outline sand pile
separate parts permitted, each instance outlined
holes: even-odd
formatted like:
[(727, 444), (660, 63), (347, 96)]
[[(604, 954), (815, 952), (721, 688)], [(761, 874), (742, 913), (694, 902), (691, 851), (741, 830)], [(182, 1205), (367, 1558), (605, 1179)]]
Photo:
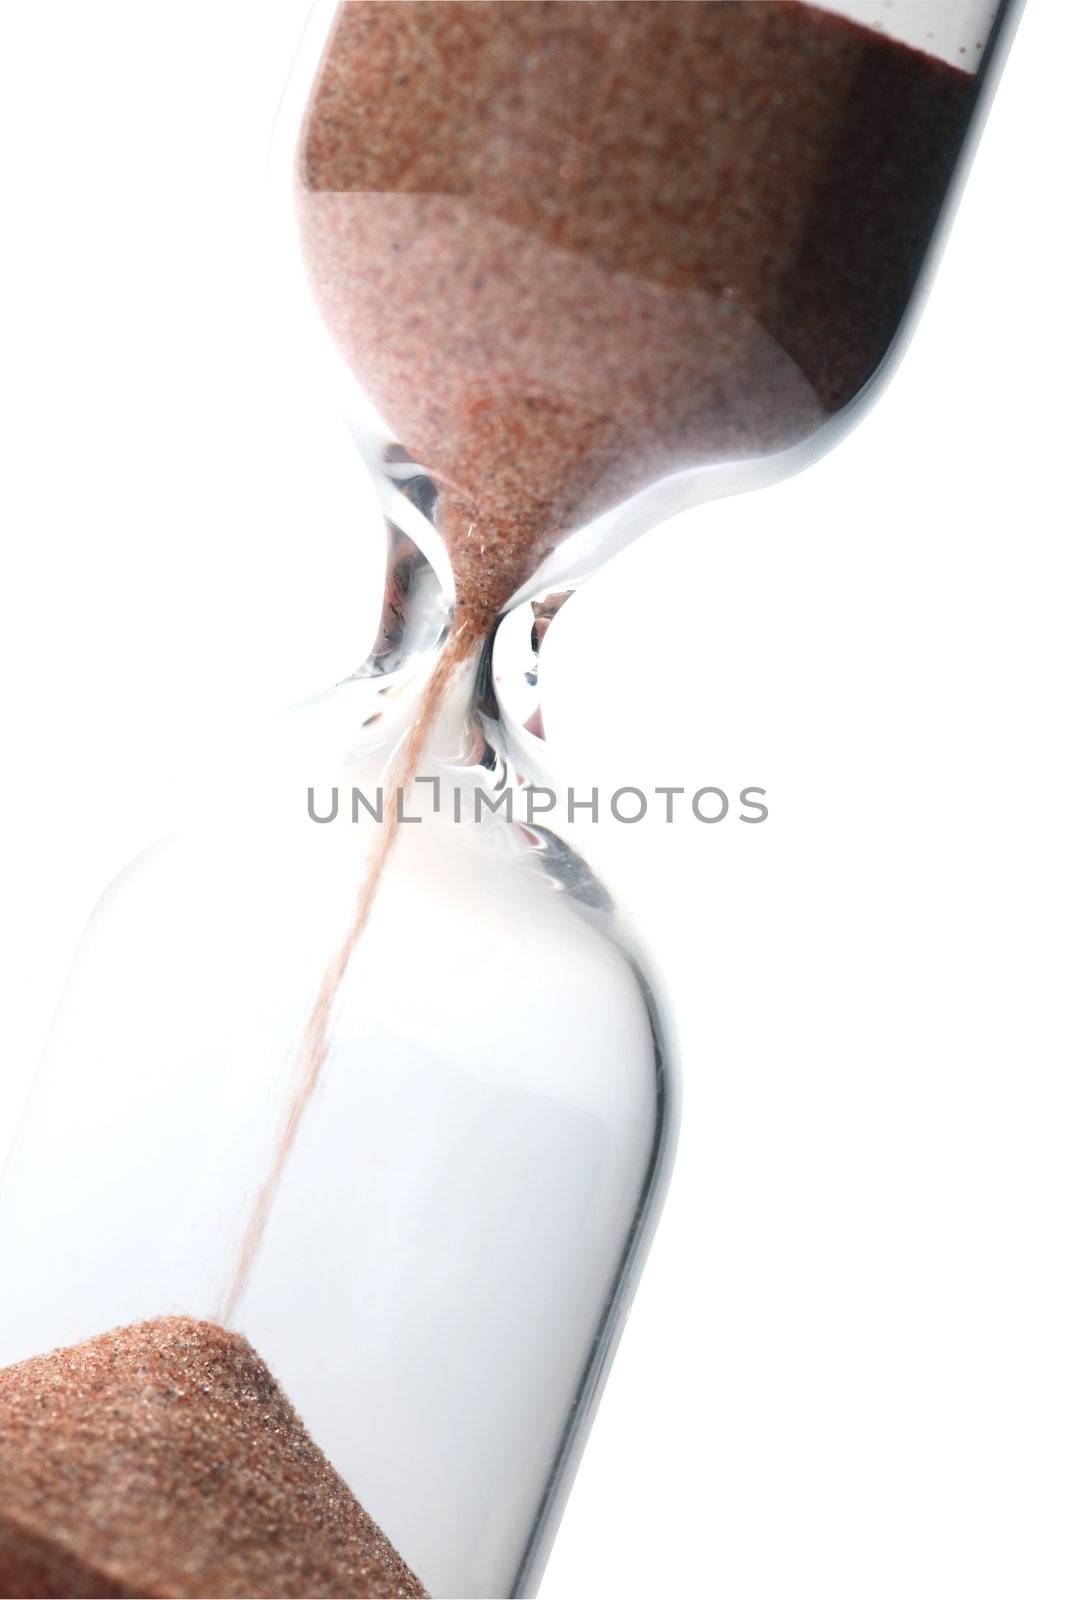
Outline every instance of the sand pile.
[(311, 1439), (265, 1365), (244, 1339), (214, 1324), (169, 1316), (127, 1327), (0, 1371), (0, 1596), (277, 1596), (422, 1597), (426, 1592)]

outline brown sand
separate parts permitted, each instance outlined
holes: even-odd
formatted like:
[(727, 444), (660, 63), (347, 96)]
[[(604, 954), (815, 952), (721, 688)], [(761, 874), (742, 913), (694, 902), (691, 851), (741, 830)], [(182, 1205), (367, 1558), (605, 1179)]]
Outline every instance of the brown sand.
[(973, 104), (974, 78), (864, 28), (790, 0), (428, 0), (415, 3), (343, 3), (304, 126), (297, 197), (309, 280), (325, 321), (353, 372), (399, 441), (440, 485), (439, 523), (454, 565), (460, 614), (471, 615), (475, 639), (561, 535), (674, 469), (776, 451), (812, 433), (870, 379), (895, 333), (921, 263)]
[(423, 1597), (425, 1591), (310, 1438), (266, 1367), (245, 1340), (208, 1322), (168, 1317), (127, 1327), (0, 1371), (0, 1596), (274, 1596)]

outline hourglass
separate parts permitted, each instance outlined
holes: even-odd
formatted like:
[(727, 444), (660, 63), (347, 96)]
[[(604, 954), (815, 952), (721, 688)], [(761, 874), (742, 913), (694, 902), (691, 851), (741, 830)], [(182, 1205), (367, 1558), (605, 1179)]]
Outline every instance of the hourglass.
[(383, 506), (388, 551), (380, 637), (361, 671), (291, 716), (274, 747), (258, 752), (245, 801), (143, 856), (108, 891), (82, 943), (4, 1179), (0, 1209), (0, 1593), (517, 1595), (534, 1593), (648, 1242), (669, 1169), (676, 1106), (668, 1020), (638, 942), (539, 795), (558, 787), (538, 705), (538, 651), (560, 605), (626, 541), (685, 506), (778, 480), (829, 447), (870, 399), (902, 337), (1012, 8), (958, 0), (802, 4), (783, 0), (381, 0), (315, 9), (282, 118), (288, 208), (330, 365)]

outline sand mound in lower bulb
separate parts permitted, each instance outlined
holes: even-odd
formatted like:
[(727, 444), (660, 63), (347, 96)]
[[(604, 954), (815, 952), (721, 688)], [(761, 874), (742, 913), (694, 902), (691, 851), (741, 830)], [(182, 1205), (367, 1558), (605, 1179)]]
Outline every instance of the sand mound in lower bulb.
[(0, 1595), (7, 1597), (196, 1596), (415, 1597), (426, 1592), (311, 1439), (265, 1365), (244, 1339), (211, 1323), (169, 1316), (141, 1323), (0, 1370)]

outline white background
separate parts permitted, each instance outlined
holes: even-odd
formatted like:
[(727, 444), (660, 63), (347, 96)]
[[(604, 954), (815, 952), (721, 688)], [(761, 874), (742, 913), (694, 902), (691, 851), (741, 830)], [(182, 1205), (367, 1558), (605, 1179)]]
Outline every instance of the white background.
[[(1064, 974), (1064, 612), (1062, 214), (1064, 7), (1035, 1), (1023, 20), (923, 322), (889, 391), (856, 433), (807, 475), (761, 495), (689, 513), (631, 548), (561, 616), (544, 655), (546, 719), (560, 772), (576, 783), (765, 785), (772, 810), (767, 826), (599, 828), (588, 851), (639, 922), (675, 1000), (686, 1087), (682, 1144), (668, 1207), (542, 1591), (549, 1598), (695, 1590), (734, 1599), (1063, 1595), (1067, 1362)], [(97, 895), (121, 862), (180, 818), (182, 794), (229, 738), (358, 665), (376, 608), (381, 544), (331, 398), (316, 388), (280, 283), (263, 178), (270, 124), (304, 9), (302, 1), (54, 4), (0, 10), (0, 156), (4, 197), (0, 647), (4, 721), (0, 830), (0, 1147), (7, 1139), (78, 935)]]

